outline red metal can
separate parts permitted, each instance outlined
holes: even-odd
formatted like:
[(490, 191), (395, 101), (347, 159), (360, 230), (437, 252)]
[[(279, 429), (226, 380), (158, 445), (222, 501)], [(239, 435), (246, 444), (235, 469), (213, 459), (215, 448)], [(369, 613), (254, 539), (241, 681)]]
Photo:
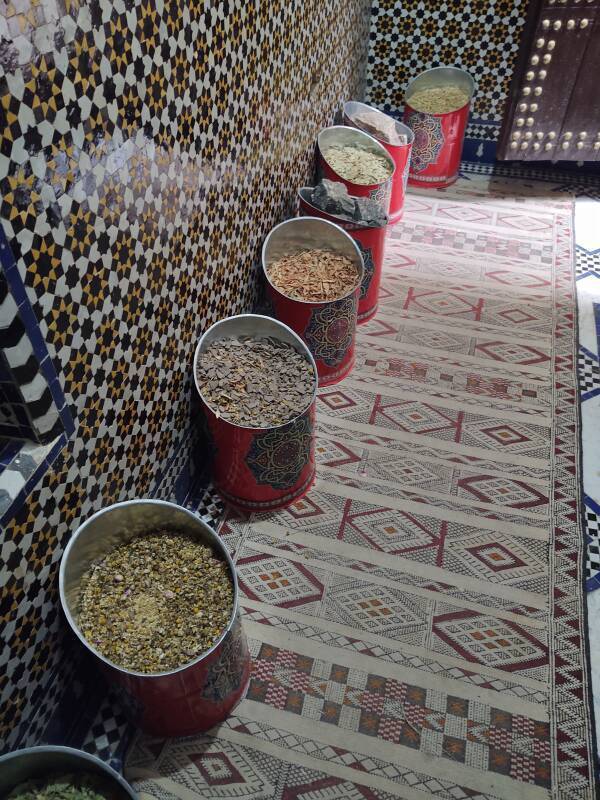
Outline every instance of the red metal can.
[[(404, 113), (404, 123), (414, 132), (414, 137), (408, 181), (409, 185), (424, 187), (439, 188), (452, 184), (458, 176), (465, 131), (468, 119), (471, 101), (475, 88), (473, 78), (460, 68), (443, 66), (430, 69), (420, 74), (409, 84), (406, 94)], [(454, 111), (438, 114), (423, 113), (411, 108), (410, 99), (416, 92), (435, 87), (456, 87), (465, 92), (469, 99), (465, 105)]]
[(392, 182), (388, 224), (392, 225), (399, 221), (402, 216), (409, 170), (410, 158), (414, 135), (411, 129), (375, 108), (359, 101), (349, 101), (344, 104), (344, 120), (347, 125), (363, 130), (360, 123), (357, 119), (357, 115), (366, 112), (374, 114), (394, 123), (395, 130), (398, 135), (406, 138), (406, 144), (392, 144), (374, 133), (370, 133), (386, 150), (393, 159), (395, 166)]
[[(213, 481), (220, 494), (233, 506), (251, 512), (271, 511), (287, 506), (301, 497), (309, 490), (315, 480), (315, 424), (316, 392), (318, 387), (317, 368), (309, 350), (300, 337), (286, 325), (270, 317), (252, 314), (245, 314), (227, 318), (216, 323), (207, 330), (198, 343), (194, 359), (194, 373), (195, 385), (203, 405), (210, 435), (214, 446)], [(223, 338), (239, 336), (272, 337), (290, 344), (310, 362), (314, 372), (314, 387), (305, 410), (289, 423), (265, 428), (254, 428), (238, 425), (217, 416), (202, 394), (197, 378), (197, 367), (200, 356), (212, 342)]]
[(375, 315), (378, 305), (379, 291), (385, 248), (386, 225), (378, 226), (368, 226), (346, 220), (323, 211), (310, 202), (311, 187), (303, 187), (298, 190), (300, 215), (318, 217), (334, 223), (345, 230), (358, 246), (363, 260), (364, 272), (360, 288), (357, 319), (359, 325), (368, 321)]
[[(112, 505), (96, 513), (79, 527), (69, 542), (62, 557), (59, 574), (59, 592), (64, 613), (74, 633), (99, 662), (130, 720), (147, 733), (164, 737), (185, 736), (207, 730), (225, 719), (246, 692), (250, 674), (250, 659), (246, 638), (241, 625), (237, 576), (229, 553), (215, 532), (192, 512), (177, 505), (159, 500), (133, 500)], [(125, 669), (105, 658), (84, 636), (77, 622), (82, 579), (92, 564), (106, 556), (113, 549), (137, 536), (161, 529), (174, 530), (191, 535), (212, 548), (216, 555), (227, 564), (234, 588), (234, 603), (228, 626), (214, 645), (207, 651), (189, 663), (170, 671), (148, 674)]]
[[(349, 374), (355, 363), (355, 341), (359, 293), (363, 277), (363, 262), (359, 247), (347, 233), (334, 223), (316, 217), (296, 217), (283, 222), (273, 228), (264, 242), (262, 254), (262, 264), (275, 316), (298, 334), (311, 352), (317, 367), (319, 387), (337, 383)], [(331, 250), (352, 260), (357, 269), (357, 283), (344, 297), (334, 301), (322, 302), (305, 301), (289, 298), (278, 290), (270, 281), (268, 274), (268, 266), (279, 257), (310, 249)]]
[[(357, 197), (370, 197), (378, 202), (386, 214), (389, 214), (392, 184), (394, 177), (395, 167), (394, 160), (383, 146), (373, 137), (357, 128), (338, 125), (323, 129), (317, 136), (317, 171), (319, 179), (324, 178), (343, 183), (347, 188), (350, 195)], [(379, 183), (367, 185), (354, 183), (345, 179), (332, 169), (325, 157), (327, 149), (333, 146), (354, 146), (371, 152), (384, 157), (390, 169), (390, 174), (387, 179)]]

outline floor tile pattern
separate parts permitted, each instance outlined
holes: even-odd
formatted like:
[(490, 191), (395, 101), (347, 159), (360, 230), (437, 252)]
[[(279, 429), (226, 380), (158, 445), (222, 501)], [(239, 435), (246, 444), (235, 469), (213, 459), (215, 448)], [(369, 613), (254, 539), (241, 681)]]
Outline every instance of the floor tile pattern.
[(598, 412), (600, 397), (600, 237), (597, 228), (598, 202), (591, 191), (585, 200), (576, 206), (575, 225), (577, 243), (576, 254), (579, 337), (578, 367), (583, 449), (583, 487), (584, 517), (587, 540), (586, 588), (589, 592), (600, 588), (600, 534), (598, 521), (600, 516), (600, 486), (598, 480), (598, 468), (597, 447), (600, 418)]

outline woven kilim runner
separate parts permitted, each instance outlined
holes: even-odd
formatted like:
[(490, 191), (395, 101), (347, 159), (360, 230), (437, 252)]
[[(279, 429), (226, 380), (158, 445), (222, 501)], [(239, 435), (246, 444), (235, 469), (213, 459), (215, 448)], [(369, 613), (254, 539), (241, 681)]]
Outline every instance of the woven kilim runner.
[(308, 496), (282, 512), (225, 522), (220, 533), (236, 556), (245, 626), (253, 655), (253, 673), (247, 697), (213, 734), (171, 742), (140, 736), (130, 752), (126, 772), (143, 796), (183, 800), (225, 798), (308, 800), (420, 798), (499, 800), (593, 797), (593, 739), (587, 671), (582, 567), (584, 548), (577, 503), (579, 464), (572, 203), (546, 185), (464, 179), (448, 191), (409, 194), (404, 218), (388, 238), (379, 312), (374, 320), (358, 329), (356, 367), (347, 380), (318, 392), (318, 482)]

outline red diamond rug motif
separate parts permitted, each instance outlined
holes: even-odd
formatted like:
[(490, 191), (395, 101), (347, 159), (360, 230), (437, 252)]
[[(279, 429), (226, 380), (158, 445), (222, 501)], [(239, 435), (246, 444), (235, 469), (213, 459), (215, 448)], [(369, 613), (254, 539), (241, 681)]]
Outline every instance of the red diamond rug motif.
[(284, 510), (239, 518), (231, 511), (222, 534), (236, 564), (243, 621), (253, 662), (247, 696), (220, 725), (203, 734), (169, 742), (139, 735), (129, 755), (126, 772), (143, 798), (185, 800), (595, 800), (595, 764), (583, 588), (583, 529), (579, 515), (580, 458), (577, 424), (576, 340), (572, 225), (573, 200), (550, 184), (471, 176), (442, 191), (409, 189), (403, 219), (389, 230), (378, 315), (357, 329), (356, 367), (344, 381), (318, 391), (315, 486)]

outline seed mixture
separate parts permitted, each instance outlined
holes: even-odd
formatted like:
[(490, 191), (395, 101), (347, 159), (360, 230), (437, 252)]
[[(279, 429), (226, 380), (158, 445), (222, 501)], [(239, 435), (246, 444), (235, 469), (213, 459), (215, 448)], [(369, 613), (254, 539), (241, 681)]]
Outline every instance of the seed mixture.
[(186, 534), (165, 530), (159, 530), (135, 538), (116, 548), (89, 569), (83, 579), (78, 624), (85, 638), (104, 656), (122, 668), (145, 673), (168, 671), (184, 665), (208, 650), (228, 625), (233, 606), (233, 586), (227, 564), (215, 556), (211, 548)]
[(268, 267), (268, 275), (273, 285), (287, 297), (307, 301), (332, 301), (343, 297), (357, 285), (358, 273), (356, 266), (349, 258), (331, 251), (320, 249), (312, 249), (291, 254), (277, 260)]
[(395, 120), (389, 116), (372, 111), (363, 111), (358, 113), (354, 116), (352, 121), (362, 130), (379, 139), (393, 145), (405, 145), (407, 142), (407, 136), (398, 131)]
[(111, 795), (104, 792), (99, 792), (100, 783), (104, 784), (100, 776), (80, 774), (68, 774), (40, 780), (30, 780), (18, 785), (7, 795), (6, 800), (105, 800)]
[(287, 423), (306, 410), (311, 401), (314, 389), (315, 376), (312, 364), (290, 344), (271, 337), (257, 337), (246, 336), (237, 338), (225, 338), (211, 343), (200, 357), (197, 372), (198, 383), (204, 398), (216, 415), (235, 424), (258, 428), (266, 428)]
[(413, 94), (407, 101), (411, 108), (424, 113), (437, 114), (449, 113), (463, 107), (469, 100), (468, 94), (459, 88), (450, 86), (435, 87), (427, 88)]
[(391, 175), (392, 169), (386, 158), (382, 155), (351, 145), (343, 146), (330, 146), (323, 155), (325, 159), (333, 170), (342, 178), (356, 184), (369, 185), (383, 182)]

